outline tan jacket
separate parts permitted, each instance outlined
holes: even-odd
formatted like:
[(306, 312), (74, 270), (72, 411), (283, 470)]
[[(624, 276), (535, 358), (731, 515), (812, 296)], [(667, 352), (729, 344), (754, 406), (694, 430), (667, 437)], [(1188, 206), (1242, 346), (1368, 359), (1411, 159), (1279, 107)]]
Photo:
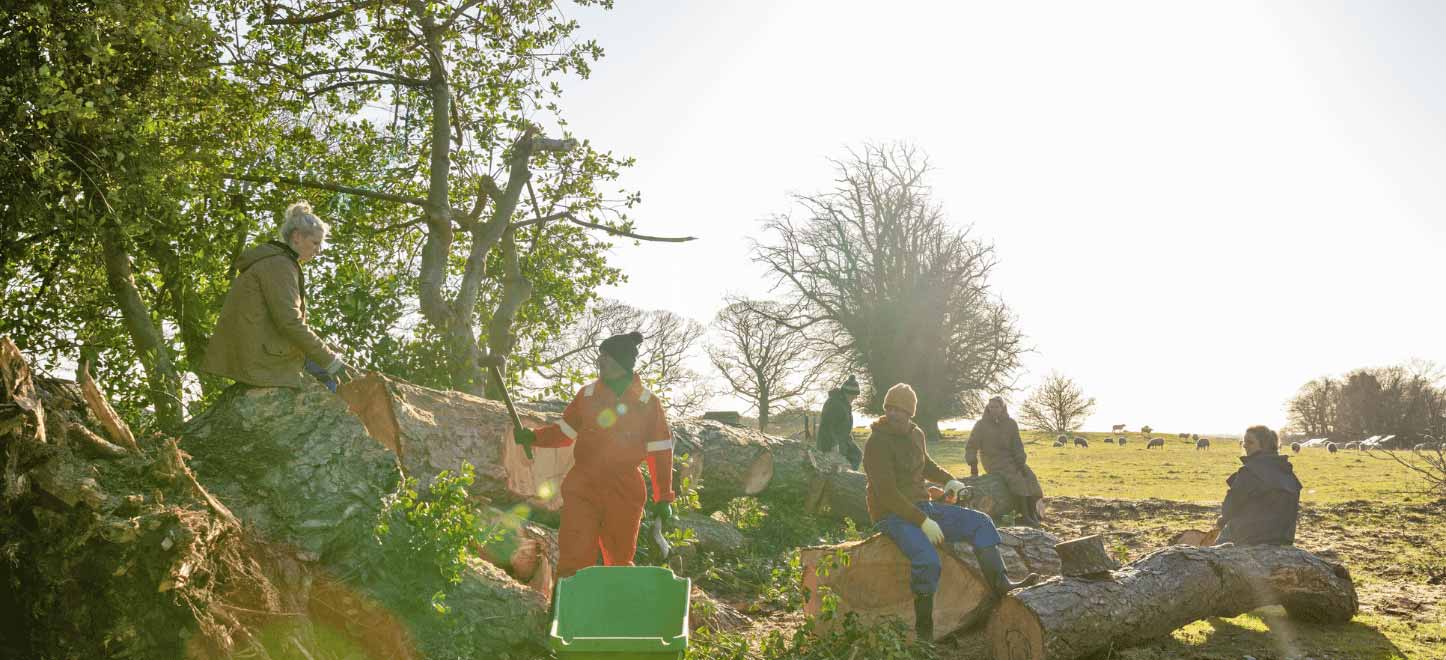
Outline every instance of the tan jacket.
[(892, 513), (916, 525), (921, 525), (927, 516), (914, 504), (929, 500), (925, 479), (945, 484), (955, 477), (940, 467), (928, 456), (923, 431), (912, 423), (908, 432), (902, 432), (882, 417), (872, 425), (872, 434), (865, 445), (863, 465), (867, 477), (866, 500), (871, 520), (877, 522)]
[(300, 267), (292, 250), (278, 243), (270, 242), (248, 249), (237, 262), (238, 273), (224, 301), (217, 324), (201, 366), (202, 370), (255, 386), (301, 387), (305, 358), (332, 370), (339, 359), (307, 325)]
[(1027, 464), (1027, 457), (1016, 421), (1007, 417), (997, 422), (986, 415), (975, 424), (966, 444), (965, 462), (974, 467), (981, 459), (985, 472), (1002, 477), (1011, 493), (1017, 496), (1043, 497), (1042, 488), (1035, 474)]

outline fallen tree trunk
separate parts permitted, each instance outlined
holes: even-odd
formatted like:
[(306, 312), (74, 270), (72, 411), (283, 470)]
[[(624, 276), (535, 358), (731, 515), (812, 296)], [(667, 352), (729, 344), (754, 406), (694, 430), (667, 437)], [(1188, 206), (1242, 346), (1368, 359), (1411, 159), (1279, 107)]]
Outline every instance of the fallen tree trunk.
[(1016, 505), (1005, 481), (999, 476), (987, 473), (977, 477), (967, 477), (960, 479), (969, 489), (960, 504), (985, 513), (998, 522), (1004, 515), (1016, 513)]
[(722, 556), (736, 556), (747, 542), (744, 535), (733, 526), (706, 516), (690, 513), (685, 513), (678, 516), (676, 525), (679, 529), (692, 530), (696, 544), (686, 547), (694, 550)]
[[(475, 466), (475, 477), (470, 492), (500, 506), (521, 502), (550, 511), (561, 510), (560, 482), (574, 462), (572, 448), (534, 449), (535, 459), (527, 459), (521, 446), (514, 443), (511, 418), (503, 404), (460, 392), (433, 390), (373, 373), (339, 386), (338, 393), (362, 421), (371, 436), (398, 455), (404, 472), (425, 489), (442, 470), (458, 474), (464, 462)], [(525, 426), (536, 428), (560, 420), (560, 414), (536, 412), (519, 405), (518, 412)]]
[(705, 511), (717, 510), (736, 497), (757, 495), (767, 488), (774, 475), (774, 459), (769, 437), (755, 430), (730, 426), (715, 422), (684, 421), (673, 423), (674, 453), (687, 453), (696, 461), (702, 461), (698, 467), (701, 505)]
[[(825, 594), (835, 597), (839, 615), (854, 611), (865, 623), (896, 617), (908, 622), (913, 621), (913, 595), (909, 587), (910, 563), (889, 538), (879, 533), (863, 541), (800, 549), (806, 598), (805, 614), (816, 616), (822, 613)], [(982, 618), (989, 591), (968, 543), (957, 543), (941, 551), (942, 571), (939, 590), (935, 597), (934, 622), (936, 636), (942, 637), (975, 624)], [(1048, 533), (1030, 528), (1003, 528), (1001, 550), (1012, 578), (1018, 579), (1031, 572), (1049, 575), (1058, 574), (1059, 560), (1052, 549), (1057, 539)]]
[(805, 508), (810, 513), (840, 520), (851, 520), (859, 530), (869, 530), (872, 526), (867, 505), (867, 477), (864, 473), (844, 467), (818, 475), (819, 485), (814, 495), (806, 500)]
[(1357, 595), (1348, 571), (1343, 565), (1325, 560), (1298, 548), (1270, 546), (1226, 546), (1207, 548), (1172, 546), (1155, 552), (1112, 573), (1112, 579), (1059, 578), (1007, 595), (990, 619), (988, 634), (995, 657), (1022, 660), (1070, 660), (1113, 648), (1135, 645), (1168, 635), (1181, 626), (1206, 617), (1232, 617), (1266, 605), (1283, 605), (1291, 617), (1310, 622), (1345, 623), (1358, 611)]

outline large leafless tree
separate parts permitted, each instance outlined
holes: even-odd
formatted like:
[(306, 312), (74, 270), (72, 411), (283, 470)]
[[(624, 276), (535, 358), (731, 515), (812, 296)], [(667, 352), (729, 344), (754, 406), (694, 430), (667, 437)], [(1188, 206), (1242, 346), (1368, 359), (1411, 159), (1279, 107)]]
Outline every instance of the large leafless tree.
[(982, 408), (983, 394), (1011, 390), (1024, 346), (1015, 316), (990, 287), (989, 276), (996, 262), (993, 246), (971, 237), (968, 228), (949, 223), (924, 180), (930, 170), (926, 157), (910, 144), (869, 145), (833, 162), (838, 176), (832, 188), (818, 193), (793, 195), (798, 215), (778, 215), (765, 222), (765, 238), (754, 244), (754, 259), (768, 268), (780, 289), (800, 301), (799, 311), (777, 319), (795, 329), (807, 329), (824, 355), (866, 375), (866, 405), (879, 412), (884, 391), (896, 383), (909, 382), (919, 394), (918, 421), (931, 439), (938, 439), (938, 420), (973, 414)]
[(671, 413), (682, 416), (693, 416), (700, 413), (714, 393), (704, 376), (689, 365), (696, 359), (701, 359), (699, 352), (705, 329), (699, 322), (665, 310), (642, 310), (618, 301), (604, 299), (592, 305), (581, 319), (542, 347), (543, 359), (529, 369), (540, 385), (532, 389), (533, 394), (569, 399), (579, 385), (595, 377), (598, 345), (610, 335), (638, 331), (644, 336), (634, 370), (648, 386), (661, 394)]
[(713, 326), (719, 340), (707, 348), (710, 360), (734, 393), (750, 401), (757, 412), (759, 429), (767, 429), (774, 405), (793, 402), (808, 393), (818, 379), (819, 374), (808, 339), (803, 332), (777, 321), (787, 313), (781, 304), (764, 301), (733, 301), (717, 315)]
[(1037, 386), (1021, 405), (1018, 414), (1021, 424), (1027, 428), (1055, 433), (1072, 433), (1080, 427), (1093, 411), (1096, 402), (1094, 398), (1085, 396), (1079, 385), (1071, 379), (1057, 373), (1053, 373)]

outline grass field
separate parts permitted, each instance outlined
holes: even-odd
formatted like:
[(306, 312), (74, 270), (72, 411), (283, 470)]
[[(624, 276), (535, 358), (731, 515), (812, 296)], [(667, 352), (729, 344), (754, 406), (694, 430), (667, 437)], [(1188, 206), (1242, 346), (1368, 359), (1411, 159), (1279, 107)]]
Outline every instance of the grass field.
[[(1394, 659), (1446, 660), (1446, 503), (1408, 492), (1422, 486), (1409, 471), (1389, 460), (1358, 452), (1329, 453), (1313, 448), (1291, 458), (1305, 488), (1297, 545), (1315, 552), (1336, 553), (1352, 571), (1361, 601), (1361, 613), (1347, 626), (1318, 626), (1289, 621), (1278, 608), (1269, 608), (1230, 619), (1209, 619), (1186, 626), (1155, 645), (1114, 651), (1102, 657), (1131, 660), (1198, 659)], [(1212, 437), (1212, 449), (1199, 451), (1170, 434), (1155, 434), (1167, 440), (1165, 449), (1147, 449), (1139, 434), (1130, 434), (1126, 447), (1102, 443), (1105, 434), (1087, 433), (1089, 448), (1052, 448), (1052, 437), (1027, 436), (1029, 459), (1049, 498), (1047, 529), (1062, 538), (1104, 533), (1118, 558), (1127, 562), (1163, 545), (1170, 535), (1184, 528), (1207, 529), (1214, 523), (1227, 478), (1239, 465), (1238, 440)], [(969, 474), (964, 461), (964, 437), (946, 435), (945, 441), (929, 448), (936, 461), (956, 474)], [(949, 639), (950, 657), (979, 658), (982, 641), (976, 634)]]

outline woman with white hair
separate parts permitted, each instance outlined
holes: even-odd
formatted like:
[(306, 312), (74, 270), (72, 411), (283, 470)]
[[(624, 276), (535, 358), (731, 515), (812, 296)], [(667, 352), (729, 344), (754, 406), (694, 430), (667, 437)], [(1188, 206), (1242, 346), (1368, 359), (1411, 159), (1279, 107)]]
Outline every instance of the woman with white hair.
[(287, 210), (278, 235), (281, 240), (272, 240), (244, 251), (236, 265), (238, 274), (225, 298), (220, 315), (201, 367), (204, 371), (227, 377), (246, 385), (269, 387), (301, 387), (303, 365), (313, 361), (333, 383), (337, 373), (351, 368), (313, 332), (306, 322), (305, 280), (301, 265), (319, 254), (328, 229), (328, 225), (316, 216), (306, 201), (292, 204)]

